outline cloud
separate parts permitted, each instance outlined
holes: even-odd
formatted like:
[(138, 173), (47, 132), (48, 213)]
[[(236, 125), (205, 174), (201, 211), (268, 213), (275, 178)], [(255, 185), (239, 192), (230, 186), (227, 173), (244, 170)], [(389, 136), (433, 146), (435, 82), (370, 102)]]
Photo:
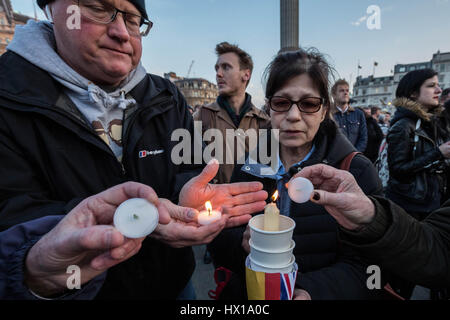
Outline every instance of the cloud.
[[(369, 13), (353, 22), (350, 22), (350, 24), (357, 27), (359, 26), (365, 21), (369, 18), (370, 14)], [(381, 8), (379, 8), (380, 12), (389, 12), (393, 11), (394, 7), (393, 5), (391, 5)], [(448, 3), (450, 0), (435, 0), (442, 3)], [(376, 7), (378, 7), (377, 5)]]

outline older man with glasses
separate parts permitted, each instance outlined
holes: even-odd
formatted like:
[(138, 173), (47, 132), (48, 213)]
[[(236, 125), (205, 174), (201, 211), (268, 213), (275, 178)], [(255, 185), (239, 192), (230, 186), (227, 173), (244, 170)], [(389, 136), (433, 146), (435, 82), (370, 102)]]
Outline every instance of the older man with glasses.
[(148, 74), (141, 63), (142, 49), (142, 37), (148, 35), (152, 25), (148, 18), (144, 0), (37, 0), (38, 4), (45, 12), (49, 21), (30, 21), (26, 26), (16, 28), (15, 37), (0, 60), (0, 213), (0, 231), (24, 222), (45, 216), (67, 214), (83, 199), (126, 181), (136, 181), (152, 187), (160, 198), (165, 198), (181, 206), (200, 210), (208, 199), (217, 208), (221, 207), (224, 213), (221, 220), (207, 226), (172, 219), (167, 225), (161, 225), (143, 242), (141, 250), (132, 258), (110, 269), (98, 298), (157, 299), (194, 298), (189, 285), (195, 265), (191, 246), (210, 242), (224, 227), (239, 225), (248, 221), (251, 213), (262, 210), (267, 196), (260, 183), (248, 183), (224, 185), (209, 185), (218, 170), (218, 161), (212, 161), (206, 166), (192, 162), (175, 165), (170, 157), (176, 144), (170, 137), (173, 130), (184, 129), (193, 135), (194, 125), (184, 98), (172, 83), (155, 75)]

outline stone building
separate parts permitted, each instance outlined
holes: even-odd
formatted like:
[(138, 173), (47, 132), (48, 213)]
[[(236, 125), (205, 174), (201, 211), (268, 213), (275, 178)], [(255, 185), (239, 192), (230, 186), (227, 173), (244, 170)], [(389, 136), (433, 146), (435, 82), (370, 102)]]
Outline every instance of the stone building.
[(441, 89), (450, 88), (450, 52), (442, 53), (439, 50), (437, 53), (433, 54), (432, 59), (429, 61), (406, 64), (396, 64), (394, 67), (394, 72), (393, 76), (377, 77), (370, 76), (366, 78), (358, 77), (354, 85), (352, 99), (356, 102), (352, 105), (361, 107), (371, 105), (376, 105), (380, 107), (384, 107), (388, 109), (392, 109), (392, 102), (395, 98), (395, 94), (399, 83), (403, 76), (412, 71), (432, 68), (439, 73), (439, 82)]
[(4, 53), (8, 44), (10, 43), (14, 35), (14, 31), (16, 26), (26, 24), (28, 20), (33, 18), (17, 13), (13, 11), (12, 5), (10, 0), (0, 0), (0, 55)]
[(432, 63), (433, 69), (439, 73), (439, 83), (442, 89), (449, 88), (450, 88), (450, 52), (442, 53), (439, 50), (437, 53), (433, 54), (433, 57), (431, 61)]
[(394, 94), (395, 96), (394, 76), (378, 77), (370, 76), (366, 78), (359, 76), (356, 80), (353, 89), (353, 100), (355, 101), (354, 106), (362, 107), (367, 106), (375, 105), (381, 107), (390, 107)]
[(202, 78), (185, 78), (177, 76), (175, 72), (164, 73), (165, 78), (173, 82), (180, 90), (184, 96), (186, 100), (188, 105), (195, 107), (198, 105), (203, 105), (212, 103), (216, 101), (218, 94), (218, 90), (217, 85), (210, 82)]

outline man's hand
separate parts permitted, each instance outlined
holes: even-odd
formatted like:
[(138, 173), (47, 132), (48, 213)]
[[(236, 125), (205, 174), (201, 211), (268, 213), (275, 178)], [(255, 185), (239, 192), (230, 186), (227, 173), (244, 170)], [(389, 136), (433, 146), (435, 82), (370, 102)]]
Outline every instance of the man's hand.
[(371, 222), (375, 214), (375, 207), (371, 200), (365, 195), (358, 185), (352, 174), (346, 171), (336, 169), (326, 165), (320, 164), (304, 168), (292, 178), (301, 177), (309, 179), (313, 184), (316, 189), (311, 197), (311, 201), (324, 206), (327, 211), (334, 217), (341, 226), (349, 230), (356, 230)]
[(205, 226), (200, 226), (196, 223), (188, 223), (178, 220), (173, 219), (169, 224), (165, 225), (159, 224), (155, 230), (150, 236), (175, 248), (179, 248), (210, 243), (223, 229), (225, 227), (228, 217), (223, 215), (221, 219)]
[(263, 186), (258, 182), (254, 182), (227, 184), (218, 185), (208, 184), (216, 175), (219, 168), (219, 162), (214, 158), (204, 169), (201, 174), (189, 181), (183, 188), (180, 193), (179, 203), (181, 206), (194, 208), (201, 211), (207, 201), (211, 201), (214, 208), (222, 207), (224, 215), (228, 215), (231, 217), (227, 221), (226, 227), (233, 227), (247, 223), (251, 218), (251, 214), (264, 210), (266, 200), (268, 196), (267, 192), (262, 190)]
[(150, 237), (154, 238), (173, 247), (178, 248), (209, 243), (222, 231), (225, 226), (228, 219), (228, 216), (223, 215), (221, 219), (207, 226), (200, 226), (197, 222), (198, 211), (194, 209), (178, 206), (166, 199), (160, 199), (162, 206), (166, 208), (171, 218), (169, 223), (165, 225), (159, 224)]
[(26, 258), (25, 282), (32, 291), (44, 297), (62, 293), (67, 289), (66, 281), (70, 275), (66, 273), (68, 266), (77, 265), (81, 270), (81, 284), (84, 284), (113, 266), (128, 259), (140, 250), (143, 239), (127, 239), (116, 229), (111, 225), (116, 208), (123, 202), (132, 198), (143, 198), (156, 205), (160, 216), (160, 223), (169, 223), (171, 219), (166, 208), (162, 206), (152, 188), (138, 183), (129, 182), (104, 191), (99, 194), (86, 199), (64, 217), (57, 226), (38, 241), (30, 250)]

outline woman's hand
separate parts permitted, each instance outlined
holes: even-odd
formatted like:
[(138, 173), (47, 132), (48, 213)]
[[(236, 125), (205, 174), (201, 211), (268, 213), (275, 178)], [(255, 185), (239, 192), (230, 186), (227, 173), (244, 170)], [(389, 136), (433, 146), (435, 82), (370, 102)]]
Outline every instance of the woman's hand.
[(181, 190), (179, 200), (179, 205), (185, 207), (194, 208), (201, 211), (206, 201), (211, 201), (214, 208), (222, 207), (223, 214), (229, 216), (226, 222), (226, 227), (233, 227), (245, 224), (252, 218), (251, 214), (262, 211), (266, 205), (265, 201), (268, 196), (267, 192), (263, 190), (263, 185), (259, 182), (246, 182), (227, 184), (211, 184), (209, 183), (216, 175), (219, 169), (219, 162), (214, 159), (204, 168), (201, 174), (191, 179)]
[(337, 221), (341, 226), (349, 230), (356, 230), (361, 228), (372, 221), (375, 215), (375, 207), (371, 200), (367, 197), (358, 185), (353, 175), (346, 171), (336, 169), (330, 166), (320, 164), (304, 168), (292, 178), (301, 177), (308, 179), (312, 182), (316, 190), (312, 194), (311, 201), (323, 206)]

